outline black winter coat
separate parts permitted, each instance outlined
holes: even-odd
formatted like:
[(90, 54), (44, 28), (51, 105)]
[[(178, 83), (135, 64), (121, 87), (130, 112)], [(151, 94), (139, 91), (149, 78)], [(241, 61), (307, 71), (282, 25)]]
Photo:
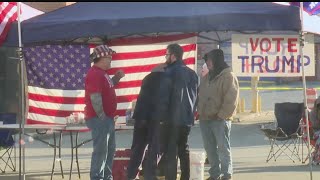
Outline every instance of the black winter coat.
[(142, 81), (142, 85), (139, 94), (133, 116), (135, 120), (136, 125), (141, 126), (151, 123), (158, 123), (168, 119), (169, 103), (169, 98), (170, 100), (169, 94), (171, 86), (171, 81), (170, 77), (163, 72), (152, 72), (146, 76)]

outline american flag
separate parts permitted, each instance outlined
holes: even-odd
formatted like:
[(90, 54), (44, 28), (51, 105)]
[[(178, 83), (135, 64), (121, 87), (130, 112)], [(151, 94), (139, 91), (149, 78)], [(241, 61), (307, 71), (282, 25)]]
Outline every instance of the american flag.
[(27, 47), (24, 50), (26, 65), (28, 84), (28, 102), (29, 108), (28, 112), (27, 123), (31, 124), (38, 123), (52, 123), (65, 124), (65, 117), (68, 116), (74, 112), (82, 112), (84, 108), (84, 80), (86, 73), (90, 67), (89, 54), (89, 47), (82, 45), (70, 45), (66, 46), (56, 45), (47, 45), (43, 46)]
[[(29, 107), (27, 119), (27, 124), (46, 124), (48, 123), (61, 124), (66, 124), (66, 117), (75, 112), (83, 112), (84, 108), (84, 79), (88, 70), (91, 66), (89, 59), (89, 55), (95, 46), (93, 45), (47, 45), (43, 46), (28, 47), (24, 49), (26, 64), (28, 84), (28, 101)], [(183, 34), (179, 35), (162, 36), (149, 38), (131, 38), (111, 41), (108, 45), (117, 52), (113, 57), (111, 65), (112, 68), (108, 70), (108, 74), (112, 77), (118, 69), (123, 69), (126, 75), (119, 83), (115, 86), (118, 104), (116, 113), (119, 117), (117, 123), (125, 123), (125, 110), (132, 108), (132, 100), (136, 99), (139, 93), (142, 80), (155, 66), (165, 61), (164, 57), (167, 45), (173, 43), (178, 43), (183, 47), (184, 51), (183, 59), (190, 68), (195, 69), (196, 45), (196, 38), (195, 34)]]
[[(305, 11), (310, 15), (316, 15), (320, 13), (320, 3), (318, 2), (303, 2), (303, 7), (304, 11)], [(290, 2), (290, 5), (296, 6), (300, 7), (300, 2)]]
[(12, 22), (16, 21), (18, 16), (17, 9), (17, 2), (0, 2), (0, 45), (3, 43), (6, 37), (12, 23)]

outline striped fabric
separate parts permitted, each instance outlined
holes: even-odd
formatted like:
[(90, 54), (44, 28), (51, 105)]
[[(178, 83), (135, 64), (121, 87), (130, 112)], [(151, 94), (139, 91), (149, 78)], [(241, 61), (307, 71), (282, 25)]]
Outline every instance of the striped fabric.
[[(89, 56), (93, 51), (95, 46), (71, 45), (65, 46), (48, 45), (25, 48), (25, 54), (27, 70), (28, 84), (28, 99), (29, 107), (27, 120), (27, 124), (46, 124), (48, 123), (63, 124), (67, 123), (65, 117), (74, 112), (83, 112), (84, 108), (84, 78), (90, 66)], [(196, 55), (196, 38), (195, 34), (183, 34), (179, 35), (164, 36), (123, 39), (111, 41), (108, 46), (117, 53), (113, 55), (113, 59), (111, 63), (112, 68), (107, 71), (112, 77), (118, 69), (122, 69), (126, 75), (115, 88), (118, 102), (116, 115), (120, 115), (117, 123), (125, 123), (125, 111), (132, 106), (132, 100), (136, 99), (139, 93), (142, 80), (154, 67), (161, 63), (165, 62), (166, 45), (173, 43), (178, 43), (183, 47), (184, 53), (183, 57), (184, 61), (190, 68), (195, 69)]]
[(116, 52), (112, 50), (112, 49), (105, 45), (100, 45), (98, 46), (93, 49), (93, 52), (94, 53), (90, 54), (90, 58), (92, 62), (94, 59), (110, 55), (112, 55)]
[(0, 2), (0, 45), (3, 43), (6, 37), (12, 23), (12, 22), (16, 21), (18, 16), (17, 9), (17, 3), (15, 2)]

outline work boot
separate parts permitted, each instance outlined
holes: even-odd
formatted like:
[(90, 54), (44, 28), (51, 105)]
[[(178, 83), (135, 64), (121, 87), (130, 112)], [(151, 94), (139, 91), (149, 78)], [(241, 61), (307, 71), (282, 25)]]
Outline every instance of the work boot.
[(221, 180), (221, 177), (213, 178), (215, 177), (210, 177), (205, 180)]
[(209, 164), (208, 158), (206, 156), (205, 163), (205, 164)]
[(230, 176), (223, 176), (219, 179), (222, 180), (232, 180), (232, 177)]

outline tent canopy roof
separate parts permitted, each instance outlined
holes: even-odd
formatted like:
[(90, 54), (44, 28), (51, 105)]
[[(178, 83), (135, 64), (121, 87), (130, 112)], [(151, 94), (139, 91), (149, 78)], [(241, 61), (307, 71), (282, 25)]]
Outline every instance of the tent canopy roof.
[[(89, 39), (93, 37), (98, 37), (106, 40), (129, 35), (155, 33), (168, 33), (175, 32), (179, 33), (196, 32), (223, 31), (299, 31), (301, 27), (299, 15), (299, 8), (290, 6), (284, 6), (268, 2), (201, 2), (197, 3), (191, 2), (91, 2), (79, 2), (74, 4), (30, 19), (22, 22), (22, 40), (24, 45), (29, 45), (33, 43), (71, 41), (81, 38)], [(17, 29), (17, 25), (15, 23), (9, 33), (5, 45), (18, 45)]]

